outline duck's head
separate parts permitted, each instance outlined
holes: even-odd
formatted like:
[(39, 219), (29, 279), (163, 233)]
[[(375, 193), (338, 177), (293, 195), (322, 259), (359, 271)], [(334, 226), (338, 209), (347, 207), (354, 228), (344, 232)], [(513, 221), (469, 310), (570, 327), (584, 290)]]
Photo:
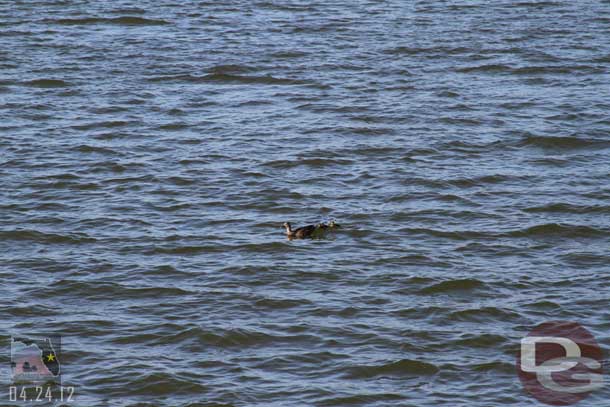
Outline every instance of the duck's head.
[(329, 220), (328, 227), (331, 228), (338, 228), (342, 227), (333, 220), (331, 220), (330, 222)]
[(285, 222), (283, 225), (284, 229), (285, 227), (287, 231), (291, 231), (291, 223), (289, 222)]

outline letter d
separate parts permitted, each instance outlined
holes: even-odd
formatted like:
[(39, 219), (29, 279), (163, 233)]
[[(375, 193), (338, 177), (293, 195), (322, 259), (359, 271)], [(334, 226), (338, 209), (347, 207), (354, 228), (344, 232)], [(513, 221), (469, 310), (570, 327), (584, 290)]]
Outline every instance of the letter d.
[[(581, 358), (581, 351), (579, 345), (568, 338), (558, 337), (542, 337), (532, 336), (521, 339), (521, 369), (525, 372), (536, 373), (545, 372), (543, 373), (557, 372), (569, 370), (577, 365), (579, 361), (567, 360), (566, 358)], [(565, 358), (556, 358), (560, 363), (542, 364), (536, 367), (536, 345), (539, 343), (547, 343), (560, 345), (565, 349), (566, 353)]]

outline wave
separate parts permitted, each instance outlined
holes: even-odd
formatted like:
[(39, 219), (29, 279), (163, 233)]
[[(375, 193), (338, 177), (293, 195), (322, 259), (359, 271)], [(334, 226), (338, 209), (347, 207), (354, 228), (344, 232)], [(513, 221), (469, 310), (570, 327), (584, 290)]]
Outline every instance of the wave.
[(357, 406), (376, 405), (383, 401), (394, 402), (405, 401), (409, 399), (398, 394), (388, 393), (376, 393), (374, 394), (362, 394), (347, 396), (332, 397), (323, 399), (319, 402), (315, 404), (322, 407), (343, 406)]
[(170, 23), (164, 20), (148, 19), (140, 17), (126, 16), (110, 18), (101, 18), (95, 17), (71, 19), (48, 19), (44, 21), (47, 23), (65, 25), (87, 25), (106, 24), (132, 26), (151, 26), (166, 25)]
[[(141, 362), (127, 361), (123, 361), (124, 365), (117, 364), (114, 369), (114, 376), (94, 376), (89, 382), (91, 386), (99, 386), (103, 388), (106, 396), (127, 397), (156, 397), (163, 399), (169, 394), (179, 397), (182, 395), (200, 395), (210, 391), (208, 387), (193, 379), (191, 375), (185, 375), (179, 372), (161, 372), (155, 364), (146, 364)], [(152, 404), (138, 403), (137, 406), (148, 406), (157, 405), (158, 403)], [(129, 386), (124, 385), (129, 382)], [(217, 406), (215, 403), (210, 405)], [(129, 404), (134, 406), (137, 404)]]
[(0, 240), (29, 241), (40, 243), (74, 244), (83, 244), (96, 242), (96, 239), (91, 237), (84, 233), (75, 233), (65, 234), (49, 233), (33, 230), (12, 230), (8, 231), (0, 231)]
[(558, 167), (566, 166), (569, 162), (569, 157), (560, 157), (556, 156), (552, 157), (548, 156), (546, 157), (540, 157), (529, 159), (526, 161), (535, 164), (547, 166)]
[(436, 147), (439, 151), (454, 151), (462, 153), (480, 153), (495, 150), (499, 148), (503, 148), (505, 143), (499, 141), (481, 142), (477, 142), (458, 140), (451, 140), (453, 141), (439, 143)]
[(160, 76), (150, 77), (146, 79), (150, 82), (175, 82), (198, 83), (211, 83), (209, 82), (232, 84), (230, 83), (252, 84), (275, 85), (310, 85), (314, 83), (296, 79), (278, 78), (270, 75), (266, 76), (257, 76), (239, 75), (227, 73), (212, 73), (207, 75), (199, 76), (187, 74), (178, 75)]
[(44, 298), (66, 295), (79, 298), (88, 298), (89, 300), (112, 299), (114, 300), (123, 298), (136, 299), (151, 299), (163, 297), (185, 296), (193, 293), (177, 287), (134, 287), (112, 282), (92, 281), (81, 281), (61, 279), (50, 284), (42, 288), (37, 288), (29, 292)]
[[(381, 159), (384, 158), (394, 158), (400, 155), (405, 150), (400, 146), (394, 147), (368, 146), (356, 145), (350, 148), (339, 149), (334, 152), (334, 156), (339, 156), (356, 155), (366, 157), (373, 157)], [(315, 150), (310, 153), (316, 155), (328, 155), (328, 152), (323, 150)]]
[(593, 138), (587, 138), (563, 136), (545, 136), (527, 135), (520, 140), (517, 146), (530, 146), (553, 149), (565, 149), (570, 150), (596, 147), (594, 148), (605, 148), (610, 147), (610, 140), (597, 139)]
[(505, 243), (499, 244), (472, 242), (470, 242), (455, 248), (455, 252), (463, 252), (475, 254), (480, 257), (495, 256), (505, 257), (504, 256), (512, 257), (516, 255), (526, 255), (529, 250), (528, 248), (524, 248), (519, 246), (509, 245)]
[(606, 55), (593, 59), (593, 62), (600, 63), (606, 63), (610, 62), (610, 54), (606, 54)]
[(319, 339), (315, 336), (302, 334), (288, 335), (275, 335), (249, 329), (242, 328), (226, 329), (214, 329), (214, 332), (198, 327), (186, 329), (164, 338), (163, 343), (176, 344), (185, 341), (197, 340), (206, 345), (227, 348), (253, 346), (266, 346), (264, 345), (277, 346), (283, 343), (293, 343), (314, 342)]
[(67, 188), (65, 189), (88, 190), (96, 190), (100, 188), (100, 184), (89, 182), (88, 184), (87, 182), (81, 183), (65, 182), (59, 181), (61, 182), (57, 182), (36, 186), (39, 188), (60, 189)]
[(120, 8), (115, 9), (108, 11), (112, 14), (128, 14), (126, 13), (135, 14), (145, 14), (147, 10), (135, 7), (122, 7)]
[(469, 126), (478, 126), (482, 124), (482, 121), (478, 119), (474, 119), (465, 117), (450, 117), (444, 116), (437, 119), (444, 124), (460, 126), (460, 125)]
[(561, 306), (557, 303), (552, 301), (546, 300), (542, 300), (531, 303), (522, 305), (526, 308), (528, 308), (536, 310), (543, 310), (547, 311), (551, 310), (555, 311), (557, 310), (561, 310)]
[(61, 203), (55, 202), (48, 202), (46, 203), (42, 203), (32, 208), (39, 211), (45, 211), (49, 210), (54, 211), (65, 211), (72, 210), (77, 208), (76, 206), (72, 206)]
[(563, 74), (568, 75), (573, 74), (577, 74), (581, 75), (585, 74), (602, 73), (606, 71), (602, 68), (588, 65), (570, 65), (568, 66), (533, 66), (521, 67), (512, 69), (512, 73), (516, 75), (544, 75)]
[(521, 317), (517, 313), (508, 311), (495, 307), (483, 307), (485, 308), (470, 309), (455, 311), (449, 314), (448, 319), (452, 321), (460, 321), (481, 322), (481, 323), (490, 321), (499, 320), (506, 321), (517, 320)]
[[(433, 307), (427, 307), (417, 306), (415, 307), (400, 309), (390, 312), (397, 317), (402, 318), (406, 318), (410, 320), (422, 319), (426, 320), (437, 317), (444, 318), (449, 310), (448, 308), (431, 306)], [(398, 290), (392, 291), (392, 294), (396, 293), (403, 294), (409, 294), (402, 290)]]
[(273, 242), (255, 243), (251, 243), (234, 246), (233, 245), (232, 250), (238, 250), (242, 251), (255, 253), (278, 252), (285, 252), (289, 248), (293, 250), (297, 248), (296, 246), (291, 246), (285, 241), (271, 241)]
[(119, 155), (120, 153), (109, 148), (87, 145), (82, 145), (75, 147), (73, 150), (80, 153), (95, 153), (107, 155)]
[(603, 267), (607, 266), (610, 262), (610, 256), (606, 255), (592, 253), (582, 252), (573, 252), (575, 253), (570, 253), (560, 256), (565, 262), (580, 268), (597, 267)]
[(416, 176), (412, 176), (402, 181), (406, 185), (412, 186), (415, 185), (433, 188), (445, 188), (448, 186), (444, 180), (434, 179)]
[(270, 55), (274, 58), (284, 59), (301, 58), (305, 57), (309, 55), (305, 52), (299, 51), (279, 51), (274, 53)]
[(70, 128), (77, 130), (88, 130), (100, 128), (116, 128), (128, 126), (131, 122), (116, 120), (118, 121), (106, 121), (90, 123), (78, 125), (71, 126)]
[(553, 66), (539, 66), (513, 67), (503, 64), (485, 64), (481, 65), (461, 68), (456, 69), (457, 72), (464, 73), (503, 73), (515, 75), (567, 75), (577, 73), (581, 74), (586, 73), (600, 73), (604, 72), (603, 68), (587, 65)]
[(379, 376), (394, 376), (398, 377), (419, 376), (426, 376), (433, 375), (439, 372), (440, 369), (436, 366), (430, 363), (407, 359), (403, 359), (398, 361), (379, 365), (362, 365), (348, 368), (346, 374), (347, 377), (354, 379), (358, 379), (373, 378)]
[(262, 358), (262, 361), (255, 364), (255, 369), (265, 369), (270, 368), (274, 370), (279, 368), (285, 370), (302, 369), (303, 364), (308, 365), (313, 368), (317, 368), (326, 362), (335, 362), (339, 360), (346, 360), (350, 358), (349, 354), (335, 353), (328, 351), (309, 352), (305, 351), (306, 353), (288, 354), (266, 358)]
[(514, 374), (515, 370), (515, 365), (510, 363), (502, 362), (489, 362), (485, 363), (481, 363), (468, 366), (472, 371), (485, 372), (493, 372), (505, 374)]
[(281, 299), (265, 298), (256, 301), (254, 305), (259, 308), (278, 309), (287, 309), (297, 307), (304, 305), (310, 305), (311, 301), (303, 299)]
[(175, 122), (171, 123), (167, 123), (159, 126), (159, 129), (162, 130), (174, 131), (175, 130), (181, 130), (185, 129), (189, 127), (189, 124), (182, 122)]
[(490, 234), (481, 232), (464, 230), (462, 231), (447, 231), (434, 229), (424, 228), (407, 228), (400, 228), (399, 231), (411, 234), (422, 234), (437, 237), (447, 238), (457, 240), (464, 240), (485, 238), (490, 236)]
[(81, 178), (80, 177), (74, 174), (70, 173), (60, 173), (62, 174), (57, 174), (38, 177), (34, 178), (37, 180), (58, 180), (71, 181), (78, 180)]
[(156, 176), (149, 174), (147, 175), (136, 176), (117, 178), (109, 178), (103, 180), (104, 184), (112, 184), (117, 183), (117, 184), (140, 183), (158, 183), (161, 181)]
[(452, 98), (456, 98), (460, 96), (460, 94), (456, 92), (447, 90), (442, 90), (444, 91), (439, 91), (437, 94), (438, 97)]
[(562, 2), (546, 1), (526, 1), (522, 2), (513, 3), (511, 7), (534, 7), (538, 8), (547, 7), (553, 7), (562, 6)]
[(457, 280), (451, 280), (440, 282), (436, 284), (426, 287), (420, 290), (420, 294), (430, 294), (447, 293), (463, 291), (469, 291), (482, 288), (486, 285), (481, 281), (476, 279), (459, 279)]
[[(492, 214), (482, 211), (459, 210), (439, 209), (423, 209), (407, 212), (398, 212), (394, 213), (390, 216), (390, 220), (397, 222), (408, 222), (414, 219), (423, 220), (437, 220), (446, 218), (447, 216), (451, 216), (457, 219), (498, 219), (500, 216), (496, 214)], [(394, 197), (388, 201), (396, 201), (400, 197)]]
[(491, 334), (480, 334), (476, 335), (470, 334), (464, 334), (465, 337), (455, 341), (452, 341), (450, 345), (453, 346), (463, 346), (471, 348), (490, 348), (499, 349), (503, 345), (507, 343), (508, 339), (503, 336)]
[(610, 236), (610, 231), (589, 226), (552, 223), (536, 225), (522, 229), (509, 232), (507, 235), (511, 237), (587, 237)]
[(196, 179), (180, 176), (171, 176), (163, 180), (170, 182), (175, 185), (182, 186), (191, 185), (197, 183)]
[[(401, 265), (406, 264), (411, 265), (434, 266), (439, 266), (441, 267), (447, 265), (447, 263), (441, 262), (422, 254), (412, 254), (408, 255), (393, 257), (382, 257), (372, 262), (372, 264), (379, 265)], [(411, 278), (408, 282), (413, 282)]]
[(161, 265), (147, 270), (142, 273), (144, 274), (153, 276), (172, 277), (188, 277), (192, 275), (187, 272), (179, 270), (171, 265)]
[(460, 187), (477, 187), (483, 184), (496, 184), (518, 179), (516, 176), (511, 176), (503, 174), (495, 174), (489, 175), (469, 178), (462, 178), (450, 180), (447, 181), (449, 184)]
[(23, 306), (13, 306), (5, 308), (2, 312), (6, 315), (16, 317), (20, 319), (25, 319), (29, 318), (33, 315), (38, 315), (41, 317), (52, 318), (56, 316), (56, 312), (53, 307), (48, 307), (41, 305), (28, 303)]
[(459, 68), (455, 71), (463, 73), (475, 73), (479, 72), (488, 73), (509, 72), (512, 70), (509, 66), (502, 64), (487, 64), (471, 67)]
[(220, 245), (210, 245), (206, 246), (186, 246), (164, 247), (156, 247), (152, 250), (148, 250), (144, 253), (151, 255), (161, 254), (176, 255), (196, 255), (204, 253), (218, 253), (228, 251), (227, 247)]
[(252, 72), (256, 70), (254, 69), (256, 68), (245, 65), (227, 64), (222, 64), (220, 65), (216, 65), (208, 69), (208, 72), (214, 74), (232, 74)]
[(459, 55), (474, 51), (473, 49), (464, 47), (444, 47), (442, 46), (425, 48), (421, 47), (414, 47), (401, 46), (393, 48), (382, 51), (386, 54), (393, 55), (416, 55), (427, 54), (430, 56), (436, 56)]
[(192, 206), (191, 204), (187, 203), (178, 203), (176, 204), (163, 206), (159, 205), (148, 204), (149, 207), (154, 210), (162, 212), (171, 212), (180, 211), (191, 208)]
[(452, 194), (443, 194), (437, 195), (435, 194), (431, 197), (439, 201), (450, 202), (457, 202), (462, 203), (466, 205), (476, 206), (480, 206), (480, 204), (472, 200), (467, 199), (467, 198)]
[(523, 209), (524, 212), (535, 213), (560, 213), (583, 214), (593, 214), (610, 213), (610, 206), (604, 205), (579, 205), (567, 203), (550, 203), (544, 205), (528, 207)]
[(27, 86), (42, 88), (60, 88), (69, 87), (70, 83), (62, 80), (54, 79), (36, 79), (29, 81), (23, 83)]
[(282, 160), (269, 161), (263, 164), (264, 166), (268, 166), (273, 168), (284, 169), (292, 168), (300, 166), (306, 166), (316, 168), (321, 168), (330, 166), (341, 165), (349, 165), (353, 164), (353, 160), (342, 159), (320, 158), (312, 158), (308, 159)]
[(267, 274), (271, 271), (270, 267), (264, 266), (229, 266), (221, 269), (218, 271), (222, 274), (234, 274), (244, 276), (254, 276), (262, 274)]

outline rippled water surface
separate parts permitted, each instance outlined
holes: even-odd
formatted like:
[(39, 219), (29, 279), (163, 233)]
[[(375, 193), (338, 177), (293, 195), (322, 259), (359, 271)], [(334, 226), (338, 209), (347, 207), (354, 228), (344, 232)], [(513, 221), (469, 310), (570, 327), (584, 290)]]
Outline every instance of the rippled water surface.
[[(587, 327), (604, 347), (610, 346), (609, 276), (610, 210), (610, 1), (306, 1), (302, 0), (157, 2), (117, 1), (0, 1), (0, 259), (2, 364), (7, 367), (10, 335), (62, 334), (64, 380), (77, 386), (77, 405), (88, 406), (516, 406), (537, 405), (523, 392), (514, 367), (519, 340), (537, 324), (550, 320), (575, 320)], [(286, 240), (281, 226), (286, 220), (299, 225), (335, 218), (344, 228), (324, 240)], [(610, 406), (607, 388), (588, 398), (587, 405)]]

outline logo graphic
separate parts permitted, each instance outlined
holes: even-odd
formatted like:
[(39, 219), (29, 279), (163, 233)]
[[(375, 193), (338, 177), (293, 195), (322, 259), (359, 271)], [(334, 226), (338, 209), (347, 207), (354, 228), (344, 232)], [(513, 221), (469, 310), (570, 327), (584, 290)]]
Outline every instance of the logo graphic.
[(61, 369), (59, 357), (61, 343), (59, 337), (48, 337), (40, 339), (16, 338), (11, 338), (11, 362), (13, 383), (34, 383), (59, 382)]
[(596, 390), (604, 387), (603, 365), (603, 353), (592, 334), (579, 324), (574, 322), (553, 321), (541, 324), (532, 330), (529, 335), (521, 340), (520, 349), (517, 359), (517, 368), (520, 379), (526, 391), (540, 402), (556, 406), (565, 406), (577, 403), (583, 400)]
[(12, 383), (9, 387), (8, 398), (11, 403), (24, 403), (28, 405), (32, 403), (44, 402), (48, 405), (58, 402), (63, 403), (70, 403), (74, 401), (75, 386), (63, 386), (61, 375), (61, 339), (58, 335), (51, 337), (12, 337), (11, 342), (11, 363)]

